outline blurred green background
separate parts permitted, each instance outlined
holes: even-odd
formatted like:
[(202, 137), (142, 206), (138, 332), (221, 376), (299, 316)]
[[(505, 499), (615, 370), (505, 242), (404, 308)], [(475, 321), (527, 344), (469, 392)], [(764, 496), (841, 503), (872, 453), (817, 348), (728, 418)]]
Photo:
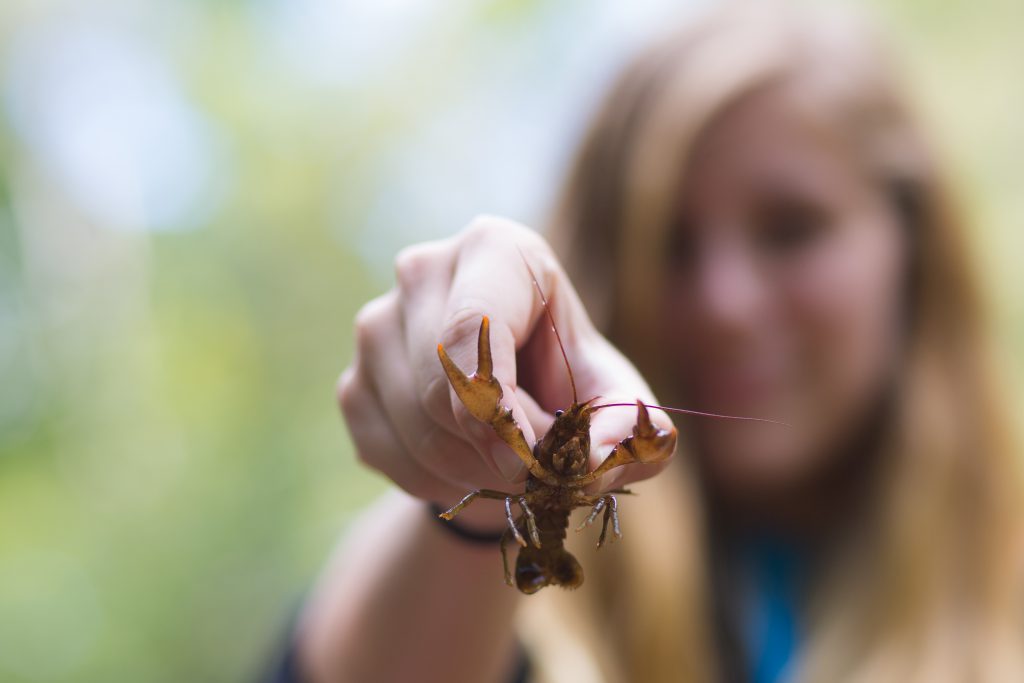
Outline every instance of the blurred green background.
[[(666, 17), (701, 3), (471, 0), (208, 0), (5, 0), (0, 6), (0, 657), (2, 681), (251, 681), (274, 653), (287, 620), (340, 532), (386, 484), (356, 465), (332, 395), (335, 378), (352, 353), (351, 320), (361, 304), (390, 286), (390, 259), (402, 245), (455, 231), (477, 212), (501, 213), (538, 225), (595, 99), (625, 54)], [(878, 2), (872, 5), (909, 67), (919, 99), (977, 224), (978, 249), (987, 266), (1015, 409), (1022, 418), (1024, 323), (1024, 160), (1023, 4), (1018, 0)]]

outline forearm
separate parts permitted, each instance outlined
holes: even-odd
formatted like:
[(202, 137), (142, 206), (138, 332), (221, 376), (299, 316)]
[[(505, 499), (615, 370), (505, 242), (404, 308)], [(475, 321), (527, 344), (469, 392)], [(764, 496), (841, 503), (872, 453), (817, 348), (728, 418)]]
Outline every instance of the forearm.
[(429, 518), (421, 501), (393, 492), (366, 515), (326, 569), (308, 603), (298, 631), (299, 658), (310, 682), (442, 680), (447, 681), (500, 681), (513, 669), (514, 643), (511, 624), (517, 593), (503, 584), (498, 547), (474, 546), (454, 537)]

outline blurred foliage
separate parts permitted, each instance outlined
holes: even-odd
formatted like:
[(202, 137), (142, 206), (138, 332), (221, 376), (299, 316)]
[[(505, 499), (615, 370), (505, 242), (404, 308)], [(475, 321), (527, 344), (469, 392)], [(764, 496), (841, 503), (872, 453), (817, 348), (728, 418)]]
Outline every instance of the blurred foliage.
[[(360, 3), (324, 11), (332, 2), (20, 1), (0, 6), (0, 80), (4, 97), (0, 130), (0, 675), (3, 681), (213, 681), (250, 679), (271, 656), (290, 614), (344, 525), (386, 484), (356, 465), (333, 399), (333, 381), (352, 354), (351, 322), (358, 307), (390, 284), (387, 262), (402, 243), (457, 229), (473, 210), (498, 211), (489, 198), (509, 193), (520, 183), (489, 179), (484, 189), (446, 175), (439, 194), (455, 199), (439, 211), (393, 182), (395, 168), (427, 169), (437, 159), (402, 156), (430, 122), (445, 121), (465, 92), (486, 82), (496, 107), (533, 88), (554, 92), (576, 79), (600, 86), (598, 42), (569, 65), (563, 58), (592, 11), (590, 2), (387, 2), (377, 9), (366, 36), (343, 21)], [(906, 58), (979, 226), (979, 246), (997, 296), (1000, 335), (1010, 350), (1024, 344), (1024, 282), (1017, 261), (1024, 252), (1024, 131), (1016, 120), (1024, 109), (1022, 7), (1017, 1), (879, 3), (878, 9)], [(79, 112), (34, 61), (50, 59), (75, 73), (80, 61), (64, 39), (98, 27), (101, 38), (123, 36), (170, 84), (156, 92), (179, 117), (150, 130), (140, 126), (134, 99), (119, 108), (66, 84), (87, 105)], [(592, 98), (578, 88), (567, 101), (559, 151), (537, 156), (556, 178), (558, 156), (572, 147), (573, 122), (585, 118)], [(493, 137), (503, 118), (476, 121), (463, 113), (454, 128), (472, 141)], [(511, 209), (535, 221), (546, 198), (535, 188)], [(80, 151), (99, 131), (123, 145)], [(1024, 386), (1024, 366), (1018, 358), (1009, 365), (1017, 387)], [(61, 137), (94, 114), (100, 127)], [(467, 168), (491, 167), (461, 145)], [(652, 18), (672, 3), (638, 3)], [(89, 165), (111, 149), (108, 167)], [(122, 183), (104, 186), (104, 168)], [(543, 109), (527, 126), (544, 128)]]

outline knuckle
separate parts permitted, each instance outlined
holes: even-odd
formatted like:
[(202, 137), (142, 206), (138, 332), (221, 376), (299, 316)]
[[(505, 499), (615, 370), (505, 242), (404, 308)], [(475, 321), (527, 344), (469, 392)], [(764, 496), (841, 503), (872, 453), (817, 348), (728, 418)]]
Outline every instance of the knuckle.
[(360, 464), (376, 471), (381, 471), (381, 461), (383, 454), (376, 444), (376, 440), (372, 438), (368, 430), (364, 428), (359, 420), (346, 418), (346, 423), (353, 448), (353, 455)]
[(421, 245), (413, 245), (402, 248), (396, 255), (394, 261), (394, 267), (396, 275), (399, 280), (413, 272), (419, 270), (421, 255)]
[(357, 348), (367, 348), (373, 344), (379, 334), (387, 313), (390, 298), (386, 295), (374, 299), (362, 306), (355, 316), (354, 325), (357, 344)]
[(464, 242), (474, 244), (483, 241), (488, 241), (500, 238), (506, 239), (510, 238), (514, 241), (518, 241), (518, 236), (534, 232), (522, 224), (507, 218), (486, 214), (481, 214), (474, 217), (467, 226), (463, 233)]
[(396, 255), (394, 264), (397, 283), (402, 290), (407, 290), (418, 285), (424, 278), (428, 277), (443, 248), (439, 243), (433, 242), (412, 245), (404, 248)]
[(355, 316), (354, 325), (355, 335), (358, 347), (364, 347), (372, 336), (373, 320), (373, 301), (362, 306)]
[(524, 252), (528, 252), (545, 259), (553, 253), (546, 239), (538, 232), (520, 225), (521, 229), (516, 233), (517, 241)]
[(535, 230), (521, 223), (502, 217), (490, 215), (479, 215), (472, 220), (461, 235), (461, 248), (474, 250), (486, 246), (487, 248), (498, 247), (509, 251), (518, 260), (520, 252), (531, 261), (538, 262), (544, 270), (557, 270), (554, 252), (545, 238)]
[(343, 406), (343, 413), (345, 413), (345, 424), (349, 438), (353, 447), (353, 454), (358, 461), (365, 465), (372, 466), (366, 453), (373, 452), (365, 447), (367, 446), (365, 433), (361, 430), (359, 421), (351, 419), (351, 412)]
[(355, 377), (355, 369), (350, 366), (342, 372), (336, 384), (336, 398), (340, 409), (344, 415), (350, 410), (357, 391)]
[(561, 281), (566, 278), (557, 256), (545, 238), (534, 232), (528, 239), (524, 240), (521, 250), (530, 265), (531, 264), (540, 283), (548, 292), (554, 292)]
[(463, 233), (464, 237), (468, 240), (477, 239), (492, 233), (497, 229), (497, 223), (501, 220), (495, 216), (487, 214), (478, 214), (472, 218), (466, 227)]

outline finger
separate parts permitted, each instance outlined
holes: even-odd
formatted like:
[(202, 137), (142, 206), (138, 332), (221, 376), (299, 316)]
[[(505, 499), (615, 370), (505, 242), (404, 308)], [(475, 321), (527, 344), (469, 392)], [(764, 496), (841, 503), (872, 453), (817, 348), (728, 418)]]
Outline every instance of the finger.
[(427, 500), (444, 501), (457, 499), (464, 493), (461, 489), (435, 477), (412, 458), (401, 443), (380, 402), (359, 370), (350, 366), (339, 380), (338, 400), (359, 460), (365, 465), (383, 474), (411, 495)]
[[(448, 305), (448, 314), (453, 317), (463, 310), (479, 312), (485, 309), (493, 322), (499, 320), (510, 329), (518, 350), (535, 332), (557, 353), (558, 343), (544, 312), (543, 298), (546, 294), (549, 310), (567, 346), (573, 346), (577, 334), (582, 330), (589, 331), (592, 327), (583, 307), (546, 242), (535, 232), (515, 222), (493, 217), (486, 217), (476, 222), (465, 233), (458, 253)], [(562, 366), (562, 359), (558, 353), (558, 364)]]
[[(630, 401), (614, 395), (601, 397), (600, 402), (625, 403), (624, 407), (615, 407), (602, 409), (595, 414), (591, 423), (591, 452), (589, 464), (589, 470), (596, 469), (622, 440), (632, 435), (634, 426), (637, 422), (636, 397)], [(655, 463), (632, 463), (617, 467), (603, 474), (589, 489), (595, 491), (605, 491), (620, 487), (627, 483), (644, 479), (659, 474), (671, 461), (675, 448), (673, 443), (671, 450), (665, 453), (665, 459)], [(663, 428), (674, 428), (669, 420), (665, 417), (669, 424), (665, 426), (655, 414), (664, 412), (649, 408), (650, 419)]]
[(444, 308), (451, 282), (456, 258), (456, 237), (423, 243), (404, 248), (396, 257), (395, 264), (399, 310), (398, 325), (402, 328), (403, 353), (409, 361), (406, 366), (413, 382), (413, 393), (422, 408), (433, 421), (454, 435), (461, 436), (462, 432), (451, 413), (447, 378), (437, 357), (436, 346), (439, 340)]
[[(492, 463), (507, 481), (518, 481), (524, 479), (531, 444), (535, 442), (535, 433), (519, 400), (515, 388), (501, 375), (495, 372), (493, 378), (500, 386), (500, 395), (494, 395), (490, 400), (510, 411), (523, 438), (516, 438), (514, 429), (504, 437), (512, 440), (507, 443), (499, 437), (494, 424), (472, 414), (453, 387), (449, 391), (449, 409), (464, 437), (485, 459)], [(479, 358), (471, 362), (462, 361), (458, 368), (449, 368), (452, 372), (471, 375), (479, 370)], [(458, 344), (460, 337), (458, 333), (448, 333), (443, 336), (452, 341), (444, 342), (445, 346)], [(476, 335), (480, 340), (493, 338), (482, 325)]]
[(535, 434), (540, 435), (546, 434), (552, 425), (555, 419), (554, 415), (542, 408), (534, 398), (527, 392), (518, 387), (515, 391), (515, 396)]
[(427, 415), (436, 423), (453, 434), (462, 435), (451, 408), (449, 383), (437, 356), (436, 346), (440, 340), (446, 305), (456, 259), (456, 240), (452, 238), (413, 246), (402, 250), (396, 259), (396, 276), (404, 334), (405, 350), (416, 396)]
[[(542, 240), (525, 227), (502, 219), (487, 218), (476, 221), (463, 235), (443, 316), (442, 341), (450, 357), (468, 375), (477, 368), (477, 339), (482, 317), (487, 316), (491, 321), (489, 338), (493, 363), (493, 374), (501, 385), (503, 394), (501, 402), (511, 410), (528, 443), (535, 442), (535, 433), (516, 395), (516, 348), (528, 338), (541, 311), (521, 254), (541, 250)], [(449, 397), (453, 415), (467, 437), (481, 453), (488, 454), (506, 477), (513, 479), (523, 477), (521, 461), (507, 445), (498, 438), (490, 427), (472, 417), (452, 390)]]
[(632, 463), (615, 469), (607, 473), (592, 487), (587, 487), (587, 491), (599, 492), (610, 491), (628, 486), (629, 484), (641, 481), (656, 476), (670, 466), (672, 458), (658, 463)]
[(380, 305), (367, 315), (372, 320), (361, 342), (361, 357), (367, 380), (406, 452), (435, 477), (456, 485), (468, 488), (496, 487), (506, 482), (489, 460), (482, 458), (461, 432), (455, 433), (449, 432), (426, 414), (419, 401), (406, 353), (404, 327), (397, 294), (393, 293), (382, 298)]
[[(636, 400), (640, 399), (648, 405), (657, 403), (650, 389), (633, 366), (608, 342), (602, 338), (590, 345), (585, 356), (588, 368), (600, 368), (599, 372), (587, 372), (586, 379), (590, 388), (600, 397), (598, 404), (621, 403), (626, 405), (601, 409), (593, 416), (591, 424), (591, 470), (600, 464), (620, 441), (631, 435), (637, 422)], [(598, 483), (597, 488), (603, 490), (655, 475), (667, 465), (671, 458), (670, 453), (662, 463), (636, 463), (617, 468), (605, 474)], [(668, 430), (675, 430), (674, 425), (668, 414), (661, 410), (649, 408), (648, 413), (655, 426)]]
[[(448, 299), (457, 260), (457, 248), (461, 239), (458, 237), (415, 245), (402, 250), (396, 259), (396, 277), (405, 332), (406, 350), (415, 384), (415, 393), (428, 416), (448, 431), (460, 435), (464, 434), (453, 413), (450, 386), (437, 357), (436, 346), (442, 335), (440, 329), (445, 319)], [(533, 400), (521, 392), (517, 392), (517, 399), (526, 399), (525, 410), (529, 423), (547, 425), (551, 419), (540, 411)], [(481, 262), (494, 258), (493, 254), (480, 254)], [(471, 425), (468, 429), (480, 431), (481, 425)], [(476, 223), (487, 223), (489, 219), (484, 218)], [(488, 228), (469, 228), (486, 232)], [(470, 373), (475, 369), (471, 366), (465, 369)]]

